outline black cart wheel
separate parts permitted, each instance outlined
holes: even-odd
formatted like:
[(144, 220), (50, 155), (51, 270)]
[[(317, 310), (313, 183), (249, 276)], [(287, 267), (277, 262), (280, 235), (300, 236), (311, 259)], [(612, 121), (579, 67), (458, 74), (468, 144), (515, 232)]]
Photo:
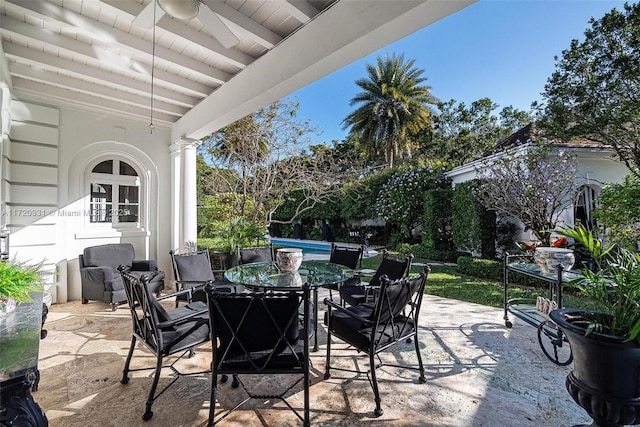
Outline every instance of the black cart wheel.
[(556, 324), (550, 321), (542, 321), (538, 327), (538, 338), (539, 344), (545, 354), (551, 361), (560, 366), (564, 366), (568, 365), (572, 362), (573, 357), (569, 343), (565, 334)]

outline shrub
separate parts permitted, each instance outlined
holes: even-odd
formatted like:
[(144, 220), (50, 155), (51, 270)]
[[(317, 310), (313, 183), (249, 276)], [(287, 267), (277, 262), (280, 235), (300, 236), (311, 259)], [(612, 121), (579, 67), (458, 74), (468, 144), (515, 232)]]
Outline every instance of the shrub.
[(468, 256), (461, 256), (457, 258), (457, 271), (461, 273), (476, 277), (487, 278), (495, 280), (503, 280), (503, 266), (502, 262), (492, 260), (475, 258)]
[(425, 247), (440, 251), (452, 251), (454, 248), (451, 229), (451, 204), (454, 191), (450, 189), (444, 190), (435, 189), (425, 192), (422, 239), (422, 242)]
[(262, 225), (243, 217), (237, 217), (230, 220), (220, 221), (213, 221), (200, 231), (200, 237), (207, 238), (207, 245), (214, 249), (219, 249), (229, 253), (234, 253), (237, 246), (248, 246), (255, 245), (258, 239), (264, 235), (265, 230)]
[(415, 257), (427, 260), (434, 261), (446, 262), (455, 263), (458, 257), (469, 254), (453, 250), (440, 250), (432, 249), (427, 247), (423, 244), (416, 244), (411, 246), (410, 252), (414, 254)]
[(376, 214), (386, 220), (397, 224), (406, 230), (415, 227), (420, 221), (423, 214), (424, 204), (423, 194), (428, 190), (448, 187), (450, 181), (444, 175), (445, 167), (439, 164), (435, 164), (412, 168), (407, 168), (399, 170), (390, 177), (383, 185), (375, 200)]
[(460, 250), (478, 254), (483, 258), (488, 259), (494, 259), (496, 254), (495, 250), (496, 232), (496, 216), (494, 211), (489, 211), (482, 206), (473, 193), (473, 189), (477, 185), (477, 181), (469, 181), (456, 185), (452, 199), (452, 231), (453, 241), (456, 247)]
[(640, 179), (631, 175), (625, 177), (625, 182), (620, 184), (612, 184), (604, 188), (600, 195), (600, 206), (594, 210), (594, 218), (599, 221), (606, 234), (608, 240), (621, 246), (631, 250), (636, 250), (637, 246), (640, 241), (640, 206), (638, 202), (640, 199)]
[(395, 250), (399, 253), (403, 255), (413, 254), (415, 256), (412, 251), (413, 246), (418, 246), (416, 245), (411, 245), (407, 243), (401, 243), (396, 246)]
[(382, 172), (367, 177), (347, 184), (346, 193), (341, 202), (341, 217), (348, 219), (368, 219), (377, 217), (375, 210), (375, 201), (383, 186), (397, 170), (395, 169), (387, 169)]

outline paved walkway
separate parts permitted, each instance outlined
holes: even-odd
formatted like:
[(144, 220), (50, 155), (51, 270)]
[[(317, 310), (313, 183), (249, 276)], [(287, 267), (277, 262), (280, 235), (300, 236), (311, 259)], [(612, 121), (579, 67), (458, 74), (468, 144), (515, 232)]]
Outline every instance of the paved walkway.
[[(499, 309), (426, 295), (421, 314), (420, 342), (427, 375), (427, 384), (418, 384), (415, 371), (386, 367), (378, 370), (384, 416), (373, 418), (373, 395), (366, 376), (334, 371), (331, 380), (323, 380), (326, 347), (322, 344), (319, 352), (312, 354), (311, 420), (313, 426), (375, 426), (526, 427), (567, 426), (590, 421), (585, 412), (572, 401), (565, 389), (564, 381), (571, 367), (559, 367), (547, 360), (538, 346), (535, 328), (515, 318), (513, 329), (505, 329)], [(146, 424), (141, 418), (150, 384), (149, 371), (136, 374), (126, 386), (119, 383), (129, 344), (131, 325), (128, 309), (124, 306), (113, 313), (105, 303), (93, 302), (86, 305), (75, 302), (52, 305), (46, 325), (49, 334), (41, 343), (40, 358), (41, 384), (34, 397), (45, 411), (51, 426), (201, 426), (206, 424), (209, 405), (209, 375), (181, 378), (153, 405), (154, 418)], [(221, 426), (297, 426), (301, 422), (280, 402), (267, 401), (251, 405), (229, 417)], [(347, 349), (334, 341), (332, 362), (340, 366), (368, 368), (368, 357)], [(202, 345), (195, 358), (180, 362), (180, 369), (207, 369), (211, 360), (210, 345)], [(412, 343), (382, 355), (387, 362), (413, 363), (416, 359)], [(221, 388), (219, 405), (228, 409), (243, 398), (243, 392), (226, 384)], [(153, 365), (153, 358), (141, 348), (134, 353), (135, 366)], [(282, 379), (267, 376), (253, 380), (258, 387), (273, 387)], [(295, 388), (289, 402), (296, 408), (301, 408), (302, 392)], [(320, 344), (327, 342), (324, 328), (319, 329)]]

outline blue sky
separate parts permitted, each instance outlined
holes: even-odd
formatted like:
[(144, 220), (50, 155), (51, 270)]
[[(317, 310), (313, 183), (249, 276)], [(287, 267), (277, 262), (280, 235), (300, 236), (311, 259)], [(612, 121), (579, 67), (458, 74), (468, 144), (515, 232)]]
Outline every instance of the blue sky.
[(354, 81), (366, 76), (365, 65), (375, 63), (378, 56), (404, 53), (405, 59), (415, 59), (415, 66), (422, 69), (434, 96), (443, 101), (454, 99), (467, 105), (480, 98), (489, 97), (502, 108), (510, 105), (528, 112), (531, 102), (541, 99), (540, 95), (548, 78), (554, 70), (554, 56), (560, 56), (573, 39), (582, 39), (591, 17), (598, 19), (613, 8), (623, 9), (624, 1), (586, 0), (482, 0), (407, 37), (339, 70), (320, 80), (293, 93), (301, 105), (298, 118), (307, 119), (322, 132), (314, 139), (314, 144), (343, 139), (347, 133), (341, 126), (342, 119), (355, 107), (349, 107), (349, 101), (359, 91)]

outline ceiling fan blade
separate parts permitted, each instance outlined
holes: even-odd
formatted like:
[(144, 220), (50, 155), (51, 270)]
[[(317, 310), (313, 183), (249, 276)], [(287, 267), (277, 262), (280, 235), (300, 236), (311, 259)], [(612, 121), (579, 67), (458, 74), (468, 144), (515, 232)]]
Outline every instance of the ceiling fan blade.
[(235, 35), (224, 23), (217, 14), (210, 9), (206, 4), (201, 4), (198, 16), (198, 19), (217, 40), (226, 48), (230, 48), (235, 46), (239, 43), (239, 39)]
[[(157, 0), (153, 0), (148, 4), (147, 4), (141, 12), (133, 19), (132, 24), (143, 28), (151, 28), (164, 16), (165, 12), (159, 6), (156, 1)], [(154, 20), (154, 7), (156, 8), (155, 15), (155, 23)]]

